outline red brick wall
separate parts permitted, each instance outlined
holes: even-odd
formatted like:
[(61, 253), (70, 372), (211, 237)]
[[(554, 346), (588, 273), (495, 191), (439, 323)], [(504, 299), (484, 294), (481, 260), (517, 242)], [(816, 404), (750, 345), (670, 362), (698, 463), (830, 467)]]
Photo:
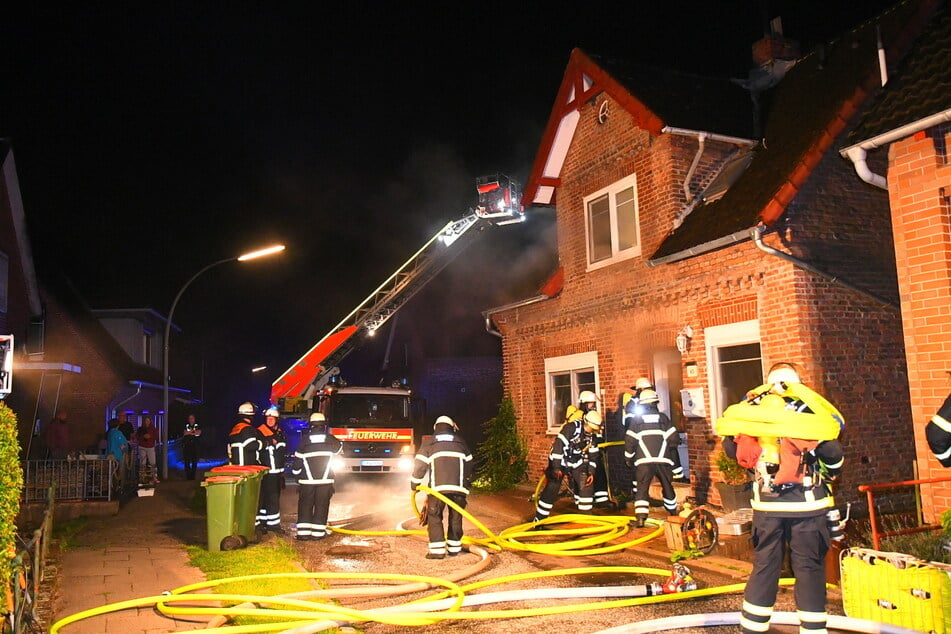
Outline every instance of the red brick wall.
[[(854, 469), (845, 476), (839, 498), (860, 501), (855, 486), (870, 477), (892, 479), (910, 475), (911, 455), (901, 444), (911, 433), (907, 423), (903, 356), (898, 312), (761, 251), (749, 242), (652, 269), (646, 261), (670, 229), (672, 219), (685, 203), (681, 181), (696, 153), (696, 140), (668, 135), (652, 137), (618, 114), (598, 126), (591, 105), (584, 108), (557, 195), (558, 249), (565, 276), (565, 286), (559, 297), (494, 316), (503, 337), (504, 383), (529, 444), (533, 474), (542, 469), (552, 438), (546, 432), (544, 358), (597, 350), (599, 377), (608, 415), (613, 413), (618, 397), (638, 376), (650, 376), (654, 351), (674, 348), (674, 335), (684, 325), (691, 324), (695, 335), (682, 361), (697, 363), (698, 377), (683, 377), (684, 388), (708, 387), (704, 328), (758, 318), (765, 367), (783, 359), (803, 364), (807, 381), (839, 407), (849, 423), (845, 441)], [(853, 262), (835, 255), (844, 249), (868, 250), (888, 235), (887, 202), (883, 194), (870, 194), (854, 183), (848, 167), (838, 156), (824, 160), (817, 174), (800, 193), (792, 221), (784, 229), (783, 238), (839, 275), (871, 280), (884, 295), (896, 286), (893, 262)], [(635, 172), (644, 256), (586, 272), (583, 197)], [(689, 451), (696, 495), (718, 502), (710, 479), (719, 479), (710, 462), (718, 443), (709, 418), (688, 421)], [(776, 235), (767, 237), (767, 244), (788, 251)], [(706, 159), (698, 178), (706, 178), (711, 164)], [(714, 157), (727, 149), (707, 146)], [(821, 199), (834, 189), (833, 201)]]
[[(943, 469), (931, 455), (924, 437), (924, 427), (951, 391), (951, 202), (951, 172), (947, 152), (951, 127), (945, 124), (892, 144), (889, 150), (888, 185), (894, 231), (896, 261), (902, 274), (899, 281), (911, 404), (920, 478), (951, 477), (951, 470)], [(951, 507), (951, 485), (942, 483), (923, 487), (923, 507), (931, 519)]]
[[(43, 300), (46, 304), (46, 350), (43, 361), (53, 363), (67, 363), (81, 366), (82, 373), (65, 373), (60, 394), (59, 406), (68, 412), (68, 419), (71, 425), (71, 441), (75, 449), (82, 449), (96, 443), (100, 432), (105, 431), (107, 408), (121, 386), (122, 382), (88, 338), (82, 335), (75, 322), (54, 298), (44, 293)], [(31, 411), (17, 413), (21, 423), (21, 444), (25, 449), (27, 440), (22, 434), (29, 433), (29, 421), (32, 415), (31, 402), (23, 406)], [(22, 377), (24, 391), (34, 394), (38, 386), (39, 372), (25, 372)]]

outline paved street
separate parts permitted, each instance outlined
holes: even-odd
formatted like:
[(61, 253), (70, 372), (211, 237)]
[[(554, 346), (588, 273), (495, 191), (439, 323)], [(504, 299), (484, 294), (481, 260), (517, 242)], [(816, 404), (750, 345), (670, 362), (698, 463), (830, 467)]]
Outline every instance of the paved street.
[[(205, 545), (204, 519), (189, 512), (187, 502), (200, 484), (173, 479), (157, 486), (155, 497), (133, 499), (115, 517), (93, 518), (76, 539), (76, 545), (61, 556), (54, 610), (57, 619), (110, 601), (157, 594), (202, 577), (199, 570), (188, 567), (180, 546), (187, 544)], [(320, 542), (299, 542), (293, 539), (298, 487), (289, 483), (282, 495), (282, 516), (286, 537), (268, 536), (263, 539), (287, 539), (298, 550), (304, 568), (314, 571), (372, 573), (407, 573), (448, 578), (476, 565), (480, 558), (470, 553), (443, 560), (427, 560), (424, 537), (333, 534)], [(643, 606), (576, 611), (558, 615), (450, 621), (411, 629), (422, 632), (537, 632), (567, 628), (580, 632), (594, 632), (628, 623), (682, 614), (736, 612), (742, 603), (739, 593)], [(339, 482), (332, 506), (331, 523), (354, 517), (345, 528), (366, 531), (388, 530), (412, 516), (409, 485), (404, 478), (383, 480), (365, 477)], [(597, 556), (569, 557), (508, 551), (490, 555), (487, 567), (458, 582), (467, 583), (525, 573), (578, 567), (633, 566), (670, 570), (669, 552), (662, 536), (642, 546)], [(172, 622), (149, 609), (138, 609), (82, 622), (64, 629), (64, 634), (104, 632), (155, 634), (201, 628), (201, 622)], [(470, 496), (468, 510), (495, 533), (524, 520), (532, 512), (527, 490), (499, 494)], [(578, 576), (521, 581), (477, 591), (472, 594), (530, 588), (556, 591), (571, 587), (637, 585), (665, 581), (667, 577), (590, 573)], [(743, 582), (750, 565), (740, 558), (728, 558), (715, 554), (688, 563), (701, 589)], [(521, 600), (473, 608), (472, 612), (537, 608), (579, 602), (575, 599), (552, 599), (547, 596), (542, 600)], [(431, 590), (393, 598), (339, 599), (342, 604), (359, 609), (381, 608), (434, 594)], [(360, 627), (368, 633), (409, 632), (409, 628), (371, 623)], [(791, 590), (781, 590), (777, 610), (794, 610)], [(677, 629), (681, 632), (736, 632), (735, 626)], [(838, 591), (831, 591), (829, 608), (832, 613), (842, 614)], [(467, 536), (481, 537), (479, 530), (467, 522), (465, 528)], [(565, 499), (556, 510), (571, 511)], [(797, 629), (773, 628), (774, 632), (793, 632)], [(650, 529), (637, 529), (637, 534), (646, 534)], [(406, 526), (418, 529), (414, 519)]]

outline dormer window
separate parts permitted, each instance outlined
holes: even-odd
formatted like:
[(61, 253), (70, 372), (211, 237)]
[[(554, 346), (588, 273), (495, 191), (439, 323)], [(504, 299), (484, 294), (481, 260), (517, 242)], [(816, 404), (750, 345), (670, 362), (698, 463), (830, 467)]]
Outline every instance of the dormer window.
[(584, 198), (587, 246), (588, 270), (594, 270), (641, 254), (639, 230), (636, 176), (633, 174)]

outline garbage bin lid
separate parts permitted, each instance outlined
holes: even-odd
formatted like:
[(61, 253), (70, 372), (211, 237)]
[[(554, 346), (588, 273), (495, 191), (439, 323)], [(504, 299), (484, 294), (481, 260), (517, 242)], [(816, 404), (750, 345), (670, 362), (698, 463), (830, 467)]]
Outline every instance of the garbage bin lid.
[(256, 472), (268, 470), (268, 466), (258, 465), (220, 465), (210, 469), (210, 472), (221, 473), (221, 472), (230, 473), (256, 473)]
[(217, 475), (219, 476), (212, 476), (208, 477), (203, 480), (202, 484), (209, 483), (215, 484), (219, 483), (236, 482), (241, 481), (243, 477), (239, 476)]

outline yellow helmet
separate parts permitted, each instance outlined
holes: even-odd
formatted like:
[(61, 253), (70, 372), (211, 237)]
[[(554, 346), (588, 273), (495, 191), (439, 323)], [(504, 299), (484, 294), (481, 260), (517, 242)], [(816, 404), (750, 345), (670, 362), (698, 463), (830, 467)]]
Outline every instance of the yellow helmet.
[(775, 365), (769, 372), (766, 383), (774, 385), (783, 384), (802, 383), (797, 371), (791, 365), (783, 363)]
[(596, 430), (600, 430), (603, 422), (602, 417), (599, 412), (595, 410), (591, 410), (584, 415), (584, 420), (585, 424), (596, 429)]
[(639, 400), (640, 403), (656, 403), (660, 400), (655, 390), (651, 389), (645, 389), (640, 393)]

